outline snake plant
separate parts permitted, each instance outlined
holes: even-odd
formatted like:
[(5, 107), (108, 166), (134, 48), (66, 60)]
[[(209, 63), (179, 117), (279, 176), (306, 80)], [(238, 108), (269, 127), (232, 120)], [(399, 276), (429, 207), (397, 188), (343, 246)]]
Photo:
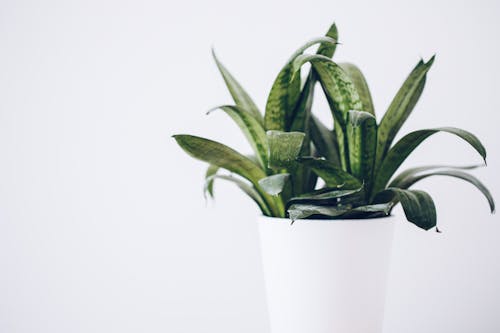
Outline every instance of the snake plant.
[[(288, 60), (275, 79), (268, 97), (264, 115), (234, 77), (213, 53), (216, 64), (234, 101), (234, 105), (222, 105), (207, 112), (224, 112), (239, 126), (253, 149), (254, 155), (246, 156), (221, 143), (191, 135), (174, 135), (175, 140), (190, 156), (209, 163), (205, 179), (205, 193), (213, 197), (214, 180), (219, 179), (233, 182), (255, 201), (264, 215), (278, 217), (289, 217), (293, 220), (304, 218), (322, 218), (333, 219), (382, 217), (389, 215), (396, 204), (401, 203), (407, 220), (426, 230), (436, 226), (436, 210), (431, 196), (425, 191), (410, 189), (419, 180), (436, 175), (456, 177), (475, 185), (486, 197), (492, 213), (495, 208), (492, 196), (480, 181), (465, 171), (477, 166), (455, 167), (435, 165), (412, 168), (395, 175), (401, 165), (417, 146), (430, 136), (439, 132), (453, 134), (473, 147), (486, 163), (486, 150), (475, 135), (462, 129), (446, 127), (419, 130), (407, 134), (395, 143), (395, 137), (413, 110), (424, 88), (427, 74), (434, 61), (434, 56), (427, 61), (419, 61), (395, 96), (381, 120), (377, 121), (371, 95), (366, 80), (358, 67), (350, 63), (338, 63), (331, 61), (337, 46), (338, 34), (334, 23), (324, 37), (313, 39), (298, 49)], [(311, 112), (315, 84), (321, 85), (333, 117), (332, 130), (321, 123)], [(306, 53), (312, 46), (318, 46), (316, 53)], [(302, 73), (305, 64), (310, 64), (309, 73)], [(321, 186), (318, 177), (322, 179)]]

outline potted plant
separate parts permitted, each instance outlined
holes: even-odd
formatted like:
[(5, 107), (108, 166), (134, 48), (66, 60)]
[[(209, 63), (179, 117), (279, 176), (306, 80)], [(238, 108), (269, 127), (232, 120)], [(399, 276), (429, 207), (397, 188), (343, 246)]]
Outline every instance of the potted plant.
[[(369, 89), (362, 72), (353, 64), (332, 62), (338, 39), (337, 27), (333, 24), (325, 36), (311, 40), (295, 52), (282, 68), (272, 86), (263, 116), (249, 96), (214, 54), (214, 59), (233, 98), (235, 105), (224, 105), (207, 112), (224, 111), (242, 129), (255, 154), (247, 157), (218, 142), (190, 135), (174, 135), (175, 140), (188, 154), (209, 164), (205, 179), (205, 193), (213, 197), (214, 180), (221, 179), (235, 183), (257, 204), (262, 213), (259, 226), (272, 333), (381, 332), (382, 327), (386, 280), (389, 264), (394, 221), (404, 218), (390, 215), (394, 206), (401, 202), (407, 220), (422, 229), (436, 228), (436, 210), (431, 196), (422, 190), (409, 189), (420, 180), (433, 175), (451, 176), (470, 182), (484, 194), (493, 213), (495, 208), (493, 198), (482, 183), (466, 171), (475, 167), (449, 167), (437, 165), (412, 168), (395, 175), (400, 166), (418, 145), (434, 133), (445, 132), (457, 136), (475, 149), (485, 162), (487, 151), (475, 135), (462, 129), (445, 127), (413, 131), (394, 143), (396, 135), (414, 108), (425, 86), (426, 76), (434, 61), (434, 57), (427, 61), (419, 61), (395, 96), (381, 120), (377, 121)], [(320, 84), (330, 107), (333, 120), (333, 129), (322, 124), (311, 112), (315, 83)], [(305, 64), (311, 64), (306, 76), (300, 71)], [(317, 51), (311, 55), (304, 51), (318, 45)]]

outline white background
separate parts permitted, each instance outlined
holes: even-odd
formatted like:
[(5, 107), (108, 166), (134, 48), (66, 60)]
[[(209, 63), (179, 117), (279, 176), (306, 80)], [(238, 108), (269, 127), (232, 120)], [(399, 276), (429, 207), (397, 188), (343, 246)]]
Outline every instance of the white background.
[[(249, 91), (262, 108), (272, 81), (291, 52), (306, 40), (323, 34), (334, 19), (338, 25), (342, 44), (334, 58), (358, 63), (367, 76), (379, 115), (383, 113), (401, 83), (420, 58), (438, 54), (420, 103), (403, 131), (447, 125), (465, 128), (479, 135), (489, 152), (488, 167), (475, 172), (489, 186), (493, 195), (500, 201), (499, 103), (500, 74), (498, 38), (500, 5), (495, 1), (247, 1), (0, 1), (0, 333), (121, 332), (195, 332), (242, 333), (269, 332), (255, 220), (257, 209), (236, 189), (224, 183), (216, 184), (217, 204), (205, 204), (201, 190), (205, 165), (186, 156), (169, 136), (186, 132), (217, 139), (243, 151), (250, 151), (237, 127), (223, 113), (205, 116), (206, 109), (231, 101), (212, 61), (209, 48), (214, 44), (221, 59)], [(491, 333), (500, 332), (500, 218), (489, 214), (486, 201), (471, 185), (451, 179), (437, 178), (419, 183), (435, 197), (442, 234), (423, 232), (409, 224), (398, 225), (388, 303), (386, 333)], [(441, 163), (468, 164), (482, 162), (473, 150), (455, 138), (442, 133), (426, 141), (407, 162), (406, 166)], [(324, 101), (317, 102), (315, 112), (324, 120), (330, 119)]]

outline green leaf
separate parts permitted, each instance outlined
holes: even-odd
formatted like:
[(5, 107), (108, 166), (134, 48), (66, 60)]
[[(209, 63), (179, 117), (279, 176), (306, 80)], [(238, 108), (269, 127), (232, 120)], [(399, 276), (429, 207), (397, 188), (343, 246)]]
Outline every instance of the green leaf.
[(368, 190), (370, 189), (372, 180), (375, 157), (375, 152), (377, 141), (377, 126), (375, 117), (370, 113), (362, 111), (349, 111), (349, 121), (347, 127), (349, 159), (351, 174), (360, 180), (364, 182)]
[(319, 154), (339, 168), (341, 167), (339, 154), (338, 149), (337, 137), (334, 132), (328, 129), (320, 120), (313, 116), (310, 122), (310, 130), (311, 138)]
[(472, 165), (462, 166), (440, 165), (425, 165), (427, 166), (422, 166), (410, 168), (402, 172), (394, 178), (388, 186), (389, 187), (397, 187), (402, 188), (404, 183), (407, 178), (412, 178), (422, 173), (427, 172), (452, 169), (466, 170), (470, 170), (478, 168), (484, 165)]
[(356, 65), (349, 63), (339, 63), (338, 65), (346, 72), (349, 77), (356, 88), (361, 100), (363, 106), (363, 110), (375, 116), (375, 112), (373, 103), (370, 91), (368, 85), (364, 76), (361, 71)]
[(205, 191), (209, 191), (209, 186), (213, 186), (214, 180), (217, 179), (221, 179), (232, 182), (235, 184), (257, 204), (261, 210), (264, 215), (268, 216), (272, 216), (272, 214), (264, 200), (253, 186), (241, 180), (231, 176), (222, 175), (218, 175), (214, 174), (206, 179), (205, 186)]
[(292, 77), (292, 64), (296, 57), (303, 53), (306, 49), (318, 43), (327, 44), (336, 44), (335, 40), (329, 37), (320, 37), (310, 41), (297, 50), (287, 62), (278, 75), (273, 84), (266, 104), (265, 123), (266, 130), (276, 130), (283, 131), (287, 130), (291, 122), (294, 109), (299, 97), (300, 89), (300, 75)]
[(293, 222), (299, 219), (307, 218), (312, 216), (323, 217), (336, 217), (340, 216), (350, 210), (351, 206), (321, 206), (309, 204), (294, 204), (289, 207), (288, 212), (290, 218)]
[(318, 77), (333, 115), (335, 127), (341, 160), (342, 167), (347, 171), (349, 167), (348, 158), (346, 128), (348, 112), (351, 110), (362, 110), (362, 103), (354, 85), (348, 76), (342, 69), (342, 68), (333, 62), (327, 57), (320, 55), (311, 55), (305, 54), (297, 57), (293, 63), (293, 72), (298, 74), (298, 70), (306, 63), (310, 62)]
[(302, 146), (305, 134), (300, 132), (267, 131), (267, 135), (269, 146), (269, 168), (276, 169), (280, 169), (289, 167), (296, 162), (296, 160), (300, 153)]
[(296, 58), (292, 65), (294, 75), (297, 75), (299, 69), (306, 63), (311, 63), (315, 71), (318, 75), (319, 79), (332, 110), (335, 120), (339, 121), (342, 125), (346, 125), (348, 111), (353, 110), (362, 110), (362, 103), (358, 93), (354, 85), (346, 73), (336, 64), (327, 57), (320, 55), (303, 54)]
[(259, 179), (259, 184), (264, 191), (271, 195), (277, 195), (281, 193), (290, 177), (290, 174), (286, 173), (281, 173), (283, 174), (277, 174), (269, 176), (260, 180)]
[(184, 151), (194, 158), (201, 160), (228, 170), (237, 174), (245, 178), (256, 185), (260, 179), (266, 177), (266, 175), (260, 167), (251, 160), (232, 149), (220, 143), (207, 139), (190, 135), (174, 135), (174, 138)]
[(412, 132), (406, 135), (400, 140), (390, 149), (382, 163), (380, 168), (376, 175), (373, 194), (383, 190), (394, 173), (415, 148), (427, 138), (432, 135), (439, 132), (445, 132), (456, 135), (470, 144), (482, 157), (486, 162), (486, 151), (484, 147), (476, 136), (469, 132), (461, 129), (450, 127), (445, 127), (441, 128), (420, 130)]
[(214, 198), (213, 187), (214, 181), (214, 177), (211, 177), (215, 175), (216, 175), (220, 168), (216, 165), (210, 164), (206, 172), (205, 176), (205, 180), (204, 193), (206, 199), (207, 195), (207, 193), (210, 198)]
[[(336, 49), (337, 43), (321, 43), (317, 51), (317, 54), (320, 54), (325, 56), (329, 58), (332, 58), (334, 54)], [(335, 23), (333, 23), (330, 27), (326, 34), (326, 36), (338, 41), (338, 31)]]
[(266, 132), (260, 123), (246, 110), (241, 107), (228, 105), (224, 105), (213, 109), (208, 112), (209, 113), (217, 109), (220, 109), (230, 116), (240, 128), (245, 135), (248, 141), (252, 147), (258, 159), (261, 166), (265, 169), (268, 164), (268, 153), (269, 145), (268, 147)]
[(331, 162), (325, 160), (313, 158), (301, 158), (297, 161), (309, 167), (321, 178), (325, 181), (327, 187), (343, 187), (347, 189), (356, 189), (362, 187), (363, 184), (355, 177), (339, 168)]
[(327, 205), (333, 205), (337, 206), (339, 204), (352, 204), (363, 200), (359, 194), (363, 191), (362, 186), (354, 189), (330, 188), (325, 188), (308, 193), (292, 198), (286, 203), (286, 207), (289, 207), (294, 204), (311, 204), (324, 206)]
[(423, 191), (417, 190), (408, 190), (396, 188), (389, 188), (383, 192), (391, 192), (401, 203), (406, 216), (407, 220), (419, 227), (423, 229), (428, 230), (436, 226), (436, 211), (434, 203), (430, 195)]
[(257, 107), (253, 101), (247, 93), (226, 68), (218, 59), (216, 55), (214, 50), (212, 48), (212, 54), (218, 68), (234, 101), (236, 105), (244, 109), (249, 111), (253, 116), (261, 125), (264, 123), (262, 115)]
[(404, 123), (411, 113), (419, 98), (425, 86), (426, 75), (434, 61), (434, 56), (426, 63), (420, 61), (407, 78), (397, 93), (383, 117), (379, 126), (376, 165), (377, 170), (390, 148), (395, 137)]
[[(292, 116), (290, 130), (293, 131), (300, 131), (308, 133), (308, 127), (310, 115), (310, 111), (312, 106), (316, 76), (312, 68), (311, 69), (300, 95), (299, 99)], [(336, 43), (329, 43), (321, 43), (316, 53), (331, 58), (336, 50)], [(338, 40), (338, 31), (334, 22), (330, 27), (326, 35), (334, 40)]]
[(417, 182), (425, 178), (432, 176), (448, 176), (457, 178), (461, 179), (470, 183), (480, 190), (487, 199), (492, 213), (495, 212), (495, 205), (494, 200), (491, 194), (485, 185), (478, 179), (472, 175), (462, 171), (458, 170), (441, 170), (437, 171), (430, 171), (412, 174), (400, 180), (397, 184), (399, 188), (407, 189)]

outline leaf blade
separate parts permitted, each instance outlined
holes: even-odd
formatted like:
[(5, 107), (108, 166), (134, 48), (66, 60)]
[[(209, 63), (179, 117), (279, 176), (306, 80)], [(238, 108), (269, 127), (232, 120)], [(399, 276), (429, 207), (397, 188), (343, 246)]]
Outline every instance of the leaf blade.
[(233, 99), (236, 105), (241, 107), (249, 111), (260, 124), (264, 123), (262, 115), (258, 108), (251, 98), (248, 94), (234, 77), (227, 69), (219, 60), (215, 53), (214, 49), (212, 49), (212, 53), (214, 60)]
[(394, 173), (417, 146), (430, 136), (439, 132), (446, 132), (457, 136), (468, 143), (480, 154), (484, 161), (486, 161), (486, 150), (478, 138), (470, 132), (460, 129), (452, 127), (442, 127), (440, 128), (420, 130), (409, 133), (401, 139), (390, 149), (382, 163), (376, 175), (373, 192), (374, 194), (382, 190), (387, 184)]
[(375, 116), (375, 111), (371, 94), (366, 80), (363, 74), (359, 68), (355, 65), (351, 63), (339, 63), (338, 65), (346, 72), (349, 77), (356, 88), (361, 100), (363, 106), (363, 110)]
[(246, 137), (257, 157), (261, 166), (265, 169), (268, 164), (268, 150), (269, 148), (266, 133), (262, 125), (246, 110), (241, 107), (229, 105), (222, 105), (210, 110), (207, 114), (219, 109), (223, 111), (231, 117), (240, 128)]
[(426, 76), (434, 61), (434, 55), (426, 64), (421, 60), (411, 72), (397, 93), (383, 117), (379, 126), (379, 133), (377, 151), (376, 168), (378, 168), (389, 150), (396, 135), (413, 110), (425, 86)]

